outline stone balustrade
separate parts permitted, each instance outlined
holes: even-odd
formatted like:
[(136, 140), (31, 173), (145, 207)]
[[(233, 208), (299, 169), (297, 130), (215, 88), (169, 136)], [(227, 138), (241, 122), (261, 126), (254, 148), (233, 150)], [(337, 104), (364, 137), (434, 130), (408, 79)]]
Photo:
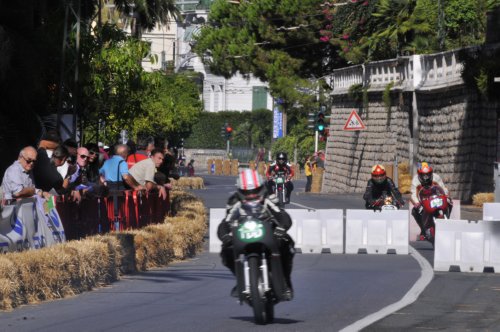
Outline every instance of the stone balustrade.
[(458, 60), (458, 50), (444, 52), (426, 55), (417, 55), (400, 57), (393, 59), (372, 62), (362, 65), (352, 66), (335, 70), (332, 72), (330, 81), (332, 85), (334, 95), (346, 94), (351, 86), (358, 84), (363, 84), (368, 85), (370, 90), (383, 90), (389, 83), (393, 82), (395, 87), (405, 91), (437, 89), (451, 86), (464, 84), (461, 75), (463, 66)]

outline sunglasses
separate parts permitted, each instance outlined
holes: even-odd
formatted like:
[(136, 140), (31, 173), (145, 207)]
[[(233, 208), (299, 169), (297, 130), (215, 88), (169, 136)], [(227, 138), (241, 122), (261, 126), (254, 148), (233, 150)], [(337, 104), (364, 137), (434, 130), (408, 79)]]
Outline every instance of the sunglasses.
[(95, 155), (97, 153), (94, 151), (89, 151), (90, 156), (91, 155)]
[(85, 159), (89, 156), (85, 155), (80, 155), (79, 157), (82, 159)]
[(27, 164), (31, 164), (36, 162), (36, 159), (27, 159), (26, 157), (22, 156), (22, 157), (26, 162)]

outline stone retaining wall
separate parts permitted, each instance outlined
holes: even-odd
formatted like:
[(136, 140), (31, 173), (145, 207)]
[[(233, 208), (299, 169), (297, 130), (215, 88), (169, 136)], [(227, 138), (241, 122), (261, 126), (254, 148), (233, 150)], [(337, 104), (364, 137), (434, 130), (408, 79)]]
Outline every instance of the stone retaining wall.
[[(493, 188), (493, 164), (496, 160), (497, 128), (497, 115), (500, 105), (481, 100), (475, 92), (467, 90), (463, 85), (456, 85), (448, 88), (416, 92), (416, 100), (418, 112), (418, 144), (417, 161), (428, 161), (443, 178), (450, 190), (454, 199), (469, 200), (472, 194), (479, 192), (491, 192)], [(389, 112), (382, 101), (382, 94), (380, 90), (368, 93), (369, 107), (365, 108), (350, 100), (347, 94), (338, 94), (333, 96), (332, 120), (330, 126), (331, 135), (328, 140), (323, 188), (323, 192), (363, 192), (370, 175), (370, 169), (375, 163), (391, 164), (397, 156), (399, 162), (410, 160), (410, 143), (413, 139), (412, 92), (394, 89), (391, 93), (392, 106)], [(342, 130), (353, 108), (357, 111), (366, 126), (366, 130), (353, 132)]]

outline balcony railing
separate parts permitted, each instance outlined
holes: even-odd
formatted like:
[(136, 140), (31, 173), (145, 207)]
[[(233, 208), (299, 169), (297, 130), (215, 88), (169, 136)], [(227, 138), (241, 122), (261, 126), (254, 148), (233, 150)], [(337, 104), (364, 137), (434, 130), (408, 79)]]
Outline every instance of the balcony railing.
[(401, 57), (394, 59), (372, 62), (362, 65), (358, 65), (335, 70), (331, 73), (331, 84), (333, 84), (333, 94), (346, 94), (352, 85), (361, 84), (368, 85), (370, 90), (383, 90), (389, 83), (393, 82), (396, 89), (401, 89), (406, 91), (436, 89), (452, 86), (460, 85), (464, 83), (461, 74), (463, 66), (458, 60), (458, 50), (454, 50), (428, 55), (417, 55)]

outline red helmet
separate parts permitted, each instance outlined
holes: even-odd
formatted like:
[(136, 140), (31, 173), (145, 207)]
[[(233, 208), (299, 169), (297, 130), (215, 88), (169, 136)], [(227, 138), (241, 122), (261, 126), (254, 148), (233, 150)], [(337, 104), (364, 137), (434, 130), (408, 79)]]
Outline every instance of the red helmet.
[(376, 164), (376, 165), (372, 167), (371, 174), (372, 181), (377, 184), (381, 184), (385, 182), (387, 178), (386, 175), (386, 171), (384, 166), (379, 164)]
[(420, 183), (424, 186), (428, 186), (432, 184), (433, 178), (433, 171), (432, 167), (429, 166), (427, 162), (423, 162), (419, 164), (417, 172)]

